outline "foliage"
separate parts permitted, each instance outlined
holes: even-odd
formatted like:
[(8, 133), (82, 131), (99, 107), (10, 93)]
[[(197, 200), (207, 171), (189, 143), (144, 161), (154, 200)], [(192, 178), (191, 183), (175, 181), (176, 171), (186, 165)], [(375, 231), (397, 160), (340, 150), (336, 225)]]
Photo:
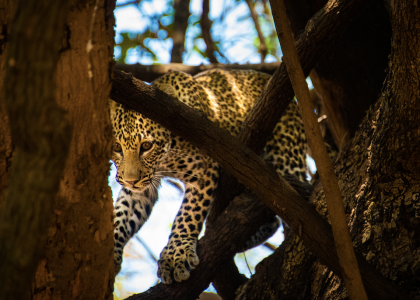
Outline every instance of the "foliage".
[[(157, 0), (143, 0), (139, 2), (127, 5), (118, 3), (116, 11), (117, 19), (117, 33), (115, 51), (115, 58), (118, 63), (162, 64), (170, 62), (173, 36), (175, 27), (174, 20), (175, 11), (173, 7), (173, 1)], [(220, 63), (256, 63), (260, 62), (259, 46), (260, 42), (248, 8), (244, 0), (237, 1), (233, 0), (215, 0), (210, 3), (210, 18), (212, 22), (211, 35), (216, 50), (214, 54)], [(202, 36), (202, 29), (200, 23), (202, 12), (201, 3), (195, 0), (191, 0), (187, 31), (185, 37), (185, 51), (183, 57), (184, 63), (195, 65), (209, 62), (205, 43)], [(259, 22), (263, 32), (268, 50), (267, 62), (278, 61), (281, 54), (268, 2), (255, 1), (255, 8), (259, 15)], [(119, 25), (124, 22), (124, 12), (134, 11), (141, 21), (139, 25), (134, 24), (129, 28)]]

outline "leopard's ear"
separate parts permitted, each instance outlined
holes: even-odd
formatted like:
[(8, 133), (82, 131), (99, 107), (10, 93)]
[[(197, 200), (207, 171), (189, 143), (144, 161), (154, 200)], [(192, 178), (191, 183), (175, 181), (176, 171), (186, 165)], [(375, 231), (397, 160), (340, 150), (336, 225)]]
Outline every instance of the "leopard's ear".
[(116, 102), (111, 99), (108, 99), (108, 103), (110, 111), (110, 116), (111, 120), (114, 120), (116, 115), (116, 112), (118, 108), (118, 107), (122, 106), (120, 104)]
[(174, 97), (176, 97), (175, 89), (174, 89), (172, 85), (166, 84), (162, 84), (158, 86), (157, 86), (160, 90)]

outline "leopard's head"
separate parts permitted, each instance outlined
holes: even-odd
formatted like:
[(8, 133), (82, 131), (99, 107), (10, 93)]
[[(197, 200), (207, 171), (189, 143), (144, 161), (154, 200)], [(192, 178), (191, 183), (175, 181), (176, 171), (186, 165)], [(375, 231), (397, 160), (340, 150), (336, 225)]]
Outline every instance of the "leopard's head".
[(141, 192), (147, 188), (151, 183), (154, 177), (156, 169), (162, 156), (167, 152), (170, 146), (170, 131), (139, 113), (125, 108), (112, 100), (109, 100), (110, 114), (115, 142), (113, 148), (112, 158), (117, 168), (116, 180), (123, 186), (133, 191)]

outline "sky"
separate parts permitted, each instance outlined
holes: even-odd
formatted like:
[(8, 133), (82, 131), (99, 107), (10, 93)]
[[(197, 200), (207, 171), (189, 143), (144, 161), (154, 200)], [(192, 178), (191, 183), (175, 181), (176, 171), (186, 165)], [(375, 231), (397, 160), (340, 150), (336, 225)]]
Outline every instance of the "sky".
[[(228, 0), (212, 0), (210, 3), (210, 14), (209, 16), (211, 20), (223, 20), (214, 23), (212, 29), (212, 36), (215, 41), (221, 40), (220, 46), (224, 54), (229, 60), (230, 63), (261, 63), (261, 57), (256, 51), (254, 40), (257, 37), (252, 20), (249, 17), (249, 11), (248, 7), (244, 1)], [(150, 18), (143, 16), (160, 15), (167, 11), (169, 2), (165, 0), (142, 0), (140, 6), (140, 8), (134, 5), (129, 5), (115, 9), (116, 23), (116, 42), (121, 41), (121, 33), (129, 31), (138, 33), (143, 32), (151, 26)], [(201, 39), (195, 40), (194, 37), (201, 31), (198, 25), (189, 27), (185, 47), (188, 53), (183, 58), (184, 64), (191, 65), (207, 64), (209, 59), (205, 59), (200, 55), (193, 51), (189, 51), (196, 45), (201, 51), (205, 51), (205, 42)], [(170, 53), (172, 46), (172, 42), (170, 38), (162, 42), (155, 39), (145, 40), (146, 45), (153, 49), (157, 55), (160, 63), (164, 64), (170, 62)], [(138, 62), (142, 64), (152, 64), (154, 60), (149, 56), (139, 56), (134, 48), (127, 56), (126, 63), (131, 64)], [(202, 0), (191, 0), (190, 11), (192, 15), (190, 17), (190, 24), (199, 20), (202, 12)], [(276, 57), (269, 54), (264, 62), (271, 62), (278, 61)], [(115, 54), (117, 58), (121, 55), (121, 51), (117, 46)], [(272, 28), (262, 28), (268, 33)], [(116, 5), (124, 3), (123, 1), (118, 1)], [(162, 32), (162, 38), (167, 34)]]

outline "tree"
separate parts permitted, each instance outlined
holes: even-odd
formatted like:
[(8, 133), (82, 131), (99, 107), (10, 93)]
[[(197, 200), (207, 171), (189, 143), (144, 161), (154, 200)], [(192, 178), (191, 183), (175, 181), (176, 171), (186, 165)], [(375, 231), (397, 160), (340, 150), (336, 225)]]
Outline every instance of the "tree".
[[(112, 204), (107, 178), (112, 137), (108, 113), (107, 101), (111, 83), (113, 60), (113, 14), (114, 2), (110, 1), (88, 1), (83, 3), (75, 1), (8, 1), (2, 2), (1, 25), (2, 30), (1, 55), (1, 150), (2, 204), (0, 243), (2, 279), (0, 299), (112, 299), (113, 276), (113, 243)], [(9, 110), (5, 115), (4, 107)]]
[[(324, 104), (333, 138), (340, 150), (335, 165), (356, 250), (388, 280), (377, 274), (366, 276), (370, 268), (362, 263), (362, 274), (367, 281), (378, 277), (384, 290), (372, 295), (379, 285), (366, 286), (371, 292), (370, 299), (393, 298), (393, 291), (402, 299), (406, 293), (413, 299), (419, 295), (419, 164), (416, 151), (419, 141), (419, 38), (420, 10), (416, 2), (394, 1), (388, 6), (392, 22), (389, 27), (389, 17), (381, 1), (374, 1), (356, 18), (346, 10), (335, 12), (336, 6), (331, 6), (312, 17), (327, 1), (286, 1), (304, 70), (307, 74), (314, 69), (311, 75)], [(161, 122), (169, 121), (167, 127), (206, 147), (204, 136), (213, 136), (215, 144), (228, 151), (209, 154), (237, 176), (290, 225), (293, 231), (275, 253), (262, 262), (250, 281), (241, 277), (230, 263), (235, 251), (235, 245), (245, 241), (248, 235), (271, 213), (261, 202), (237, 199), (230, 204), (225, 213), (214, 221), (199, 246), (200, 264), (187, 282), (168, 286), (158, 285), (149, 292), (132, 298), (175, 299), (195, 299), (211, 280), (219, 281), (218, 290), (225, 299), (233, 299), (237, 289), (237, 299), (265, 299), (278, 298), (303, 299), (316, 298), (343, 299), (347, 297), (338, 266), (334, 261), (334, 249), (328, 236), (328, 225), (320, 216), (327, 218), (322, 186), (318, 181), (313, 192), (311, 187), (288, 179), (300, 196), (282, 179), (275, 176), (248, 148), (213, 128), (203, 117), (194, 121), (194, 113), (181, 107), (178, 121), (165, 115), (165, 108), (174, 100), (139, 83), (135, 87), (130, 77), (116, 72), (112, 97), (122, 102), (142, 98), (140, 110)], [(112, 278), (112, 233), (110, 196), (105, 186), (111, 140), (106, 104), (110, 87), (113, 25), (112, 4), (92, 1), (86, 4), (71, 3), (57, 63), (57, 84), (55, 100), (67, 113), (69, 122), (73, 127), (69, 157), (66, 162), (57, 196), (52, 195), (47, 199), (55, 199), (48, 234), (40, 232), (46, 242), (43, 260), (32, 256), (32, 262), (38, 265), (32, 292), (32, 298), (110, 298)], [(266, 122), (245, 128), (240, 140), (257, 152), (261, 151), (271, 123), (293, 97), (284, 66), (280, 64), (265, 95), (248, 120), (248, 125), (264, 116)], [(8, 185), (12, 189), (15, 180), (10, 171), (17, 163), (15, 154), (20, 146), (13, 131), (2, 130), (0, 147), (1, 211), (5, 210), (9, 195), (4, 193)], [(1, 69), (1, 90), (6, 90), (15, 82), (5, 75), (6, 52), (17, 39), (13, 33), (12, 2), (6, 2), (5, 19), (0, 19), (6, 38), (0, 39)], [(255, 168), (255, 178), (266, 178), (276, 193), (264, 193), (243, 176), (244, 172), (234, 163), (245, 157), (249, 168)], [(0, 108), (2, 129), (17, 120), (6, 115), (2, 99)], [(393, 28), (389, 70), (385, 73), (389, 48), (382, 46), (390, 43), (389, 28)], [(12, 279), (10, 290), (28, 292), (27, 287)], [(333, 43), (319, 43), (321, 30), (329, 29), (323, 37), (335, 39)], [(345, 5), (354, 9), (355, 1), (331, 1), (327, 4)], [(220, 269), (229, 270), (229, 278), (215, 278)], [(185, 123), (207, 134), (194, 135)], [(328, 12), (334, 12), (335, 18), (326, 23)], [(225, 152), (243, 153), (228, 159)], [(3, 230), (0, 234), (2, 247), (7, 237)], [(310, 17), (305, 33), (298, 33)], [(223, 57), (223, 49), (219, 48), (215, 58)], [(365, 106), (353, 105), (361, 97)], [(228, 189), (237, 189), (230, 184), (222, 181)], [(362, 111), (373, 103), (365, 117)], [(351, 63), (343, 61), (349, 56), (354, 58)], [(310, 206), (302, 199), (310, 196)], [(1, 229), (9, 221), (3, 217)], [(277, 198), (283, 199), (280, 206), (275, 204)], [(354, 46), (355, 51), (348, 51), (349, 45)], [(218, 201), (223, 208), (228, 202)], [(19, 178), (20, 182), (27, 182), (28, 178)], [(16, 61), (23, 68), (25, 61)], [(348, 17), (355, 19), (349, 26)], [(300, 205), (292, 209), (292, 202)], [(92, 46), (86, 54), (86, 45)], [(0, 268), (7, 264), (2, 260)], [(344, 33), (339, 29), (348, 27)], [(239, 229), (233, 225), (243, 224)]]

